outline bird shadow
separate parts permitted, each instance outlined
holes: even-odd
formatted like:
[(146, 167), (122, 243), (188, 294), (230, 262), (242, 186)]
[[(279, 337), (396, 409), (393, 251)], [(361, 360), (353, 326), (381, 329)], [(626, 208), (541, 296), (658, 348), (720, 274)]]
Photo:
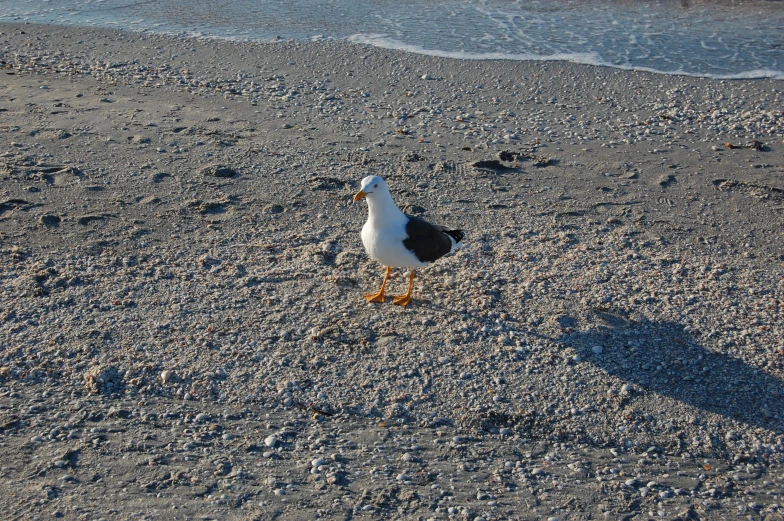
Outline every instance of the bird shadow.
[(589, 330), (574, 330), (579, 320), (567, 316), (562, 320), (566, 331), (557, 341), (571, 346), (585, 359), (608, 373), (639, 387), (670, 398), (704, 411), (779, 433), (784, 433), (784, 419), (780, 416), (784, 408), (784, 381), (735, 357), (713, 351), (698, 343), (690, 333), (685, 331), (683, 325), (673, 322), (636, 321), (611, 311), (593, 310), (598, 320)]

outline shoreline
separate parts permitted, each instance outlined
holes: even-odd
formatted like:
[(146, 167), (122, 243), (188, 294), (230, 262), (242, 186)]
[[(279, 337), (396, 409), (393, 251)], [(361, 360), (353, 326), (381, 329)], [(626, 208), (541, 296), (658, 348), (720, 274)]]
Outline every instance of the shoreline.
[[(225, 39), (243, 43), (254, 42), (268, 43), (280, 39), (302, 41), (327, 40), (370, 44), (380, 47), (448, 58), (478, 59), (550, 60), (554, 57), (580, 63), (722, 79), (766, 76), (784, 80), (784, 73), (776, 59), (776, 42), (782, 12), (777, 3), (725, 2), (723, 6), (670, 5), (605, 5), (587, 9), (583, 6), (533, 6), (517, 10), (495, 9), (479, 14), (468, 6), (443, 6), (443, 11), (416, 5), (412, 10), (398, 11), (398, 6), (388, 5), (378, 10), (364, 10), (358, 4), (352, 15), (338, 17), (333, 9), (315, 14), (296, 6), (239, 7), (231, 4), (217, 26), (196, 13), (181, 12), (175, 0), (153, 8), (142, 3), (131, 17), (126, 7), (109, 1), (85, 13), (78, 8), (68, 13), (60, 12), (58, 8), (32, 2), (17, 21), (37, 24), (73, 24), (78, 27), (132, 30), (173, 37)], [(380, 20), (387, 17), (399, 21), (394, 29)], [(565, 31), (560, 38), (556, 27), (551, 27), (548, 19)], [(487, 31), (481, 33), (475, 22), (483, 25)], [(605, 31), (610, 23), (616, 28), (610, 32)], [(648, 19), (644, 29), (637, 22)], [(438, 34), (437, 38), (427, 37), (434, 32)], [(507, 23), (497, 23), (508, 16)]]
[[(119, 493), (111, 504), (124, 513), (149, 510), (186, 496), (190, 515), (206, 508), (222, 518), (279, 509), (284, 518), (310, 519), (322, 508), (328, 515), (547, 519), (657, 512), (678, 513), (780, 515), (784, 445), (784, 332), (783, 325), (784, 114), (784, 81), (676, 77), (567, 63), (479, 62), (452, 60), (334, 42), (261, 44), (213, 42), (71, 27), (0, 24), (0, 230), (2, 315), (0, 393), (3, 450), (23, 453), (21, 464), (3, 468), (7, 489), (27, 478), (34, 488), (69, 471), (70, 479), (32, 505), (5, 503), (21, 518), (63, 508), (65, 495), (89, 511), (79, 494)], [(360, 179), (369, 173), (382, 175), (403, 211), (468, 230), (467, 247), (422, 271), (410, 309), (367, 305), (360, 296), (380, 281), (381, 268), (366, 258), (358, 235), (367, 209), (349, 203)], [(120, 495), (124, 482), (146, 473), (123, 467), (122, 458), (138, 453), (170, 473)], [(196, 496), (192, 479), (226, 458), (248, 474), (218, 479)], [(53, 451), (78, 447), (83, 463), (42, 465)], [(337, 443), (340, 454), (312, 473), (310, 460), (329, 456)], [(368, 462), (376, 436), (384, 465)], [(102, 464), (123, 468), (123, 477), (97, 471)], [(194, 471), (177, 479), (176, 458)], [(85, 406), (94, 419), (74, 417)], [(272, 434), (282, 443), (263, 448)], [(241, 438), (257, 450), (228, 442)], [(625, 498), (610, 501), (607, 489)]]

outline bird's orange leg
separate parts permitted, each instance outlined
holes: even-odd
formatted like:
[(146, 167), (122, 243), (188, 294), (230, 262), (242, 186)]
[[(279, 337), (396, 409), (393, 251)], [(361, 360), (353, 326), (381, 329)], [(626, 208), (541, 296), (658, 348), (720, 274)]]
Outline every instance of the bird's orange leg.
[(412, 269), (409, 276), (409, 281), (408, 290), (405, 295), (394, 296), (393, 303), (401, 306), (406, 306), (410, 303), (411, 297), (411, 293), (413, 285), (415, 275), (415, 271), (416, 270)]
[(369, 302), (374, 302), (383, 303), (385, 295), (385, 287), (391, 272), (391, 267), (387, 267), (385, 275), (380, 289), (377, 293), (373, 294), (364, 295), (363, 298)]

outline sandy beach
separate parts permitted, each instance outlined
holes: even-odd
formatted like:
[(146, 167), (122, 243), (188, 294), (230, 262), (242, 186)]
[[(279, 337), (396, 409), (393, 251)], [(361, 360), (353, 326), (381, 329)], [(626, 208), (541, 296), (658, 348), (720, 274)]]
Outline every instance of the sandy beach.
[[(712, 80), (553, 62), (451, 60), (331, 41), (259, 43), (202, 40), (70, 27), (0, 24), (0, 508), (5, 519), (544, 519), (784, 519), (784, 82), (773, 80)], [(377, 290), (384, 272), (363, 251), (359, 233), (368, 213), (364, 203), (351, 204), (361, 178), (382, 175), (401, 210), (467, 232), (466, 247), (418, 272), (412, 305), (367, 304), (361, 295)], [(390, 282), (391, 295), (405, 289), (404, 271), (397, 270)]]

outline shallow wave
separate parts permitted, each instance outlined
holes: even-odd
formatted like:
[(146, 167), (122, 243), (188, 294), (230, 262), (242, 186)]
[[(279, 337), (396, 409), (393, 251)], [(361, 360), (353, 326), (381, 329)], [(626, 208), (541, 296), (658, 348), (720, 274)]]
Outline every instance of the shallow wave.
[(426, 48), (418, 45), (406, 43), (382, 34), (372, 34), (358, 33), (344, 39), (351, 43), (368, 45), (381, 48), (447, 58), (469, 60), (501, 60), (524, 61), (565, 61), (574, 63), (607, 67), (626, 70), (644, 71), (658, 74), (713, 78), (714, 79), (758, 79), (767, 78), (780, 80), (784, 78), (784, 71), (780, 71), (768, 69), (757, 69), (724, 75), (718, 74), (704, 74), (688, 72), (681, 69), (673, 70), (667, 70), (623, 64), (612, 63), (602, 58), (599, 54), (594, 52), (576, 53), (555, 53), (547, 55), (542, 55), (526, 53), (501, 53), (497, 52), (483, 53), (460, 51), (450, 51)]
[(461, 51), (449, 51), (425, 48), (421, 46), (410, 44), (379, 34), (354, 34), (345, 39), (351, 43), (364, 44), (387, 49), (404, 51), (413, 53), (447, 58), (473, 60), (482, 60), (555, 61), (559, 60), (601, 65), (598, 61), (599, 57), (596, 53), (559, 53), (547, 56), (524, 53), (514, 54), (495, 52), (485, 52), (481, 53)]

